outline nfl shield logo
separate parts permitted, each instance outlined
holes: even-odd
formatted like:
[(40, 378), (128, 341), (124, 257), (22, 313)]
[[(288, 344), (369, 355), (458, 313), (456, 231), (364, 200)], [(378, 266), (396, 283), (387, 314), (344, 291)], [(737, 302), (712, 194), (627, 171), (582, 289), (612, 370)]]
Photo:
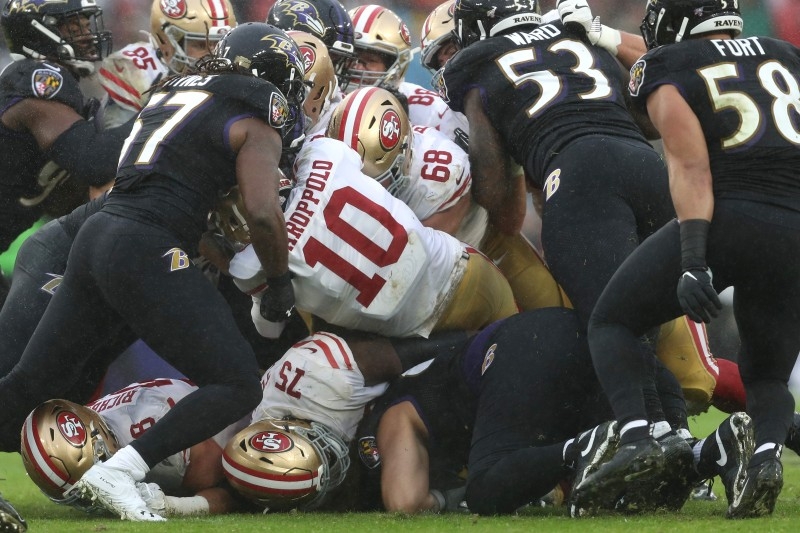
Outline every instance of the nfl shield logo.
[(33, 72), (32, 79), (32, 88), (35, 95), (42, 98), (52, 98), (60, 89), (63, 83), (63, 79), (62, 75), (54, 70), (48, 69), (38, 69)]

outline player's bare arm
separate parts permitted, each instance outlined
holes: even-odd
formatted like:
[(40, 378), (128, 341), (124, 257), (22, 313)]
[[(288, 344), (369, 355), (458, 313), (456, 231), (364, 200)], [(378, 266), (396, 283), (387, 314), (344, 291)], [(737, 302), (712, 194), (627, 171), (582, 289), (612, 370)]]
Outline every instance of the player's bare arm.
[(647, 107), (651, 121), (661, 134), (669, 171), (670, 191), (679, 220), (701, 219), (711, 220), (714, 207), (711, 172), (708, 151), (701, 126), (695, 114), (674, 86), (670, 85), (662, 85), (648, 98)]
[(488, 211), (489, 219), (501, 232), (513, 235), (520, 232), (526, 212), (525, 185), (522, 175), (516, 175), (511, 171), (515, 166), (508, 156), (499, 134), (484, 112), (478, 89), (472, 89), (464, 98), (464, 109), (470, 125), (470, 162), (472, 174), (472, 194), (477, 203)]
[(238, 185), (244, 204), (253, 246), (264, 270), (268, 278), (281, 276), (288, 271), (288, 243), (283, 214), (281, 210), (278, 192), (278, 186), (280, 175), (278, 164), (281, 151), (281, 137), (277, 131), (260, 120), (249, 118), (238, 121), (231, 127), (231, 146), (237, 153), (236, 168)]

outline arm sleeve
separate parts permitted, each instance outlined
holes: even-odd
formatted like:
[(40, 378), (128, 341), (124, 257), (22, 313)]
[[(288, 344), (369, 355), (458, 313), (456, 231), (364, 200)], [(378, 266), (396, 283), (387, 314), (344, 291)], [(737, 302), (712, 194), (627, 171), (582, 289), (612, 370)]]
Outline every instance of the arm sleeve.
[(92, 186), (104, 185), (115, 178), (122, 145), (130, 132), (136, 117), (115, 128), (109, 129), (102, 132), (97, 132), (94, 123), (82, 120), (76, 122), (58, 137), (46, 154), (48, 158), (70, 173), (71, 177)]

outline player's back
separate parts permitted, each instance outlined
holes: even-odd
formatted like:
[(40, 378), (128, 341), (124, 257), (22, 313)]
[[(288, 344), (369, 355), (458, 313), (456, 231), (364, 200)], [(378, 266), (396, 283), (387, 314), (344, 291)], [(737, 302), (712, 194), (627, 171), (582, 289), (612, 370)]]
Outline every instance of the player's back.
[(314, 314), (335, 325), (393, 336), (427, 335), (450, 297), (451, 290), (461, 279), (465, 266), (463, 245), (451, 236), (423, 226), (407, 205), (392, 196), (376, 181), (361, 172), (361, 161), (357, 153), (338, 140), (320, 138), (306, 144), (298, 155), (295, 165), (296, 185), (291, 194), (285, 214), (289, 240), (289, 260), (298, 308)]
[(329, 428), (347, 443), (353, 438), (357, 424), (361, 420), (366, 405), (385, 391), (389, 384), (384, 383), (372, 386), (366, 386), (353, 353), (345, 339), (330, 333), (318, 332), (294, 344), (282, 357), (267, 370), (262, 378), (263, 398), (251, 417), (252, 422), (267, 418), (280, 419), (287, 416), (318, 422)]
[(239, 75), (190, 75), (170, 79), (155, 93), (141, 112), (123, 148), (115, 186), (104, 209), (133, 219), (154, 222), (167, 227), (190, 242), (196, 242), (205, 227), (207, 214), (217, 201), (218, 195), (236, 185), (236, 155), (229, 144), (228, 129), (235, 120), (248, 117), (260, 118), (271, 125), (288, 112), (285, 99), (271, 83), (254, 77)]
[(543, 180), (542, 172), (550, 159), (578, 137), (594, 134), (613, 135), (644, 141), (642, 134), (629, 114), (625, 103), (623, 73), (615, 59), (606, 51), (589, 45), (558, 22), (554, 22), (479, 41), (458, 52), (435, 78), (440, 93), (453, 109), (463, 112), (463, 98), (472, 89), (478, 89), (487, 115), (506, 143), (509, 152), (519, 164), (537, 170), (531, 177), (538, 186)]
[(746, 199), (785, 206), (800, 212), (800, 92), (800, 50), (785, 42), (765, 36), (736, 39), (692, 40), (661, 47), (648, 53), (633, 66), (630, 90), (637, 105), (644, 105), (649, 94), (662, 84), (671, 84), (680, 91), (700, 121), (708, 148), (715, 193), (718, 197)]

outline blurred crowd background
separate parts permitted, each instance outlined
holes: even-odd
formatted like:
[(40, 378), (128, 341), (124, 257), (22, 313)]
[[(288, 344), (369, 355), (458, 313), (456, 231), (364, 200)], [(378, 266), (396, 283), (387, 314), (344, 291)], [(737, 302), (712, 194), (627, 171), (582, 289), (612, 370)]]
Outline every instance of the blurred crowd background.
[[(775, 36), (800, 46), (800, 0), (738, 0), (745, 21), (744, 36), (762, 35)], [(97, 0), (104, 10), (104, 23), (113, 33), (114, 48), (118, 49), (129, 43), (142, 40), (141, 31), (148, 31), (152, 0)], [(605, 24), (632, 32), (637, 32), (644, 12), (645, 0), (589, 0), (590, 4), (595, 12), (600, 15)], [(408, 25), (414, 46), (419, 46), (420, 31), (425, 18), (442, 0), (380, 0), (376, 2), (395, 11)], [(276, 0), (232, 0), (238, 21), (264, 21), (267, 13)], [(430, 75), (416, 60), (411, 66), (406, 80), (428, 87)], [(0, 45), (0, 65), (5, 65), (9, 60), (4, 41)], [(364, 1), (344, 0), (343, 5), (348, 9), (370, 2)], [(541, 0), (543, 12), (555, 7), (557, 0)]]

